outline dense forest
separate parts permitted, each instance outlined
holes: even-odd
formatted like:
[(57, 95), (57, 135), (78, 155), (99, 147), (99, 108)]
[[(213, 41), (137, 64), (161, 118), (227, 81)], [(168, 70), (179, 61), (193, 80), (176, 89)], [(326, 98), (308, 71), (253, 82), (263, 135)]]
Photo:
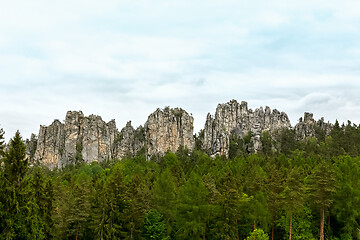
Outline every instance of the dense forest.
[(191, 152), (180, 147), (176, 153), (169, 152), (162, 156), (154, 156), (149, 162), (145, 157), (145, 150), (138, 152), (137, 156), (120, 160), (114, 159), (88, 165), (79, 161), (75, 164), (68, 165), (63, 169), (50, 170), (35, 163), (30, 164), (26, 158), (24, 141), (18, 131), (5, 149), (4, 131), (0, 130), (0, 239), (232, 239), (306, 239), (360, 239), (360, 127), (349, 122), (341, 127), (337, 121), (330, 135), (326, 136), (320, 129), (316, 133), (316, 137), (297, 141), (294, 130), (284, 129), (273, 135), (264, 131), (261, 137), (262, 149), (256, 153), (251, 152), (251, 137), (238, 138), (235, 134), (230, 141), (230, 155), (228, 159), (220, 156), (212, 158), (205, 152), (201, 150), (202, 143), (201, 132), (196, 136), (195, 150)]

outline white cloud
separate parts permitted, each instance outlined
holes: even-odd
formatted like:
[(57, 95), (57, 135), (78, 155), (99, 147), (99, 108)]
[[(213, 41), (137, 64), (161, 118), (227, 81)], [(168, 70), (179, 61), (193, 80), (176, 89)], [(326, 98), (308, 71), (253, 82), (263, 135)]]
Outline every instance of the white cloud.
[(224, 0), (196, 1), (147, 1), (113, 0), (100, 2), (95, 0), (65, 1), (16, 1), (3, 2), (0, 12), (0, 102), (5, 103), (0, 106), (0, 126), (4, 127), (9, 138), (18, 127), (26, 138), (32, 132), (38, 132), (38, 124), (49, 124), (55, 118), (63, 119), (67, 110), (83, 110), (85, 114), (100, 114), (105, 120), (116, 119), (119, 129), (129, 120), (135, 125), (143, 124), (149, 114), (157, 108), (169, 105), (173, 107), (179, 106), (194, 114), (196, 131), (203, 127), (207, 111), (214, 113), (217, 104), (232, 99), (247, 100), (253, 108), (266, 105), (287, 112), (294, 124), (304, 111), (311, 111), (334, 121), (336, 114), (360, 122), (359, 100), (356, 94), (360, 88), (359, 71), (359, 3), (351, 0), (343, 2), (333, 1), (251, 1)]

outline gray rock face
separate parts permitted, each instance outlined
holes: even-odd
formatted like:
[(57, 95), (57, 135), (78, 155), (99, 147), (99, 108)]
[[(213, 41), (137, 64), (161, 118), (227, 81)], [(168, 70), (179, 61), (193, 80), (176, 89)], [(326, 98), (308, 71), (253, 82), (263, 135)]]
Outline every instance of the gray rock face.
[(254, 150), (256, 151), (261, 147), (260, 136), (262, 132), (266, 130), (270, 132), (280, 128), (291, 128), (290, 122), (286, 113), (282, 112), (281, 113), (275, 109), (273, 111), (268, 107), (265, 108), (265, 112), (262, 107), (258, 108), (254, 111), (252, 109), (248, 109), (247, 102), (243, 101), (240, 105), (236, 100), (231, 100), (230, 102), (223, 104), (219, 104), (216, 109), (215, 116), (213, 117), (208, 113), (204, 129), (203, 149), (207, 151), (210, 155), (214, 156), (218, 154), (228, 156), (229, 152), (229, 141), (231, 134), (236, 134), (242, 138), (251, 131), (251, 134), (254, 145)]
[(57, 120), (56, 120), (49, 126), (40, 126), (38, 141), (34, 158), (51, 169), (57, 167), (61, 168), (70, 162), (75, 162), (76, 155), (80, 154), (85, 162), (89, 163), (93, 161), (102, 161), (108, 158), (112, 158), (112, 148), (117, 132), (115, 121), (113, 120), (106, 124), (99, 116), (91, 115), (85, 118), (81, 111), (70, 111), (67, 112), (64, 124)]
[(322, 118), (317, 121), (316, 122), (313, 118), (313, 114), (305, 112), (304, 114), (304, 118), (299, 118), (299, 123), (295, 125), (294, 129), (296, 134), (297, 140), (301, 140), (312, 137), (316, 137), (317, 133), (318, 130), (323, 131), (324, 135), (327, 136), (329, 135), (333, 127), (332, 123), (326, 122), (325, 123), (324, 118)]
[(37, 136), (35, 134), (31, 134), (31, 135), (30, 139), (26, 139), (25, 143), (26, 145), (26, 156), (29, 160), (30, 163), (34, 162), (34, 158), (37, 146)]
[(135, 130), (132, 126), (130, 120), (126, 125), (120, 132), (117, 137), (115, 141), (114, 147), (115, 151), (115, 157), (121, 159), (125, 157), (131, 157), (135, 156), (137, 152), (143, 148), (145, 144), (145, 135), (144, 128), (141, 126)]
[[(147, 159), (156, 154), (162, 154), (169, 150), (174, 152), (181, 146), (193, 150), (195, 142), (193, 135), (193, 117), (180, 107), (172, 109), (166, 107), (162, 109), (158, 109), (149, 116), (144, 126), (134, 129), (130, 122), (119, 132), (116, 127), (115, 120), (105, 123), (100, 116), (92, 115), (86, 117), (81, 111), (68, 111), (64, 123), (56, 120), (49, 126), (40, 126), (38, 138), (33, 134), (27, 142), (27, 153), (32, 161), (38, 161), (52, 169), (56, 167), (61, 168), (71, 162), (75, 162), (81, 158), (87, 163), (115, 158), (134, 157), (139, 150), (145, 149)], [(249, 109), (246, 102), (238, 103), (235, 99), (227, 103), (218, 105), (214, 116), (208, 113), (204, 129), (203, 149), (213, 156), (218, 154), (229, 157), (230, 139), (233, 133), (242, 138), (250, 132), (254, 151), (260, 150), (261, 146), (260, 136), (263, 131), (268, 131), (272, 133), (281, 128), (291, 128), (290, 122), (286, 113), (267, 107), (253, 110)], [(305, 112), (304, 119), (300, 118), (299, 122), (295, 127), (296, 136), (298, 140), (316, 136), (320, 130), (328, 136), (333, 126), (329, 123), (325, 123), (323, 118), (317, 121), (313, 120), (313, 115)]]
[(39, 161), (41, 163), (52, 169), (59, 166), (59, 164), (63, 163), (65, 159), (65, 151), (64, 153), (65, 145), (65, 137), (64, 126), (59, 120), (55, 120), (50, 126), (45, 126), (41, 125), (39, 131), (37, 145), (34, 157), (34, 159)]
[(145, 140), (147, 155), (149, 157), (155, 154), (162, 154), (169, 150), (173, 152), (177, 150), (179, 146), (187, 147), (189, 150), (193, 150), (194, 146), (193, 127), (193, 123), (194, 119), (184, 110), (180, 108), (170, 109), (168, 106), (163, 109), (158, 109), (148, 117), (148, 119), (144, 126), (145, 130)]
[[(86, 163), (90, 163), (94, 161), (103, 161), (107, 159), (118, 158), (131, 157), (135, 156), (138, 151), (145, 147), (148, 158), (155, 154), (161, 154), (169, 150), (176, 151), (180, 145), (192, 150), (194, 146), (193, 129), (193, 117), (189, 115), (186, 111), (177, 108), (173, 109), (166, 108), (163, 110), (157, 110), (149, 116), (145, 126), (134, 129), (129, 121), (119, 133), (114, 120), (107, 123), (102, 120), (100, 116), (92, 115), (85, 117), (81, 111), (68, 111), (64, 123), (56, 120), (49, 126), (40, 126), (37, 143), (35, 145), (36, 150), (33, 158), (46, 166), (52, 169), (56, 167), (61, 168), (71, 162), (75, 163), (80, 156)], [(28, 152), (34, 151), (28, 143)]]

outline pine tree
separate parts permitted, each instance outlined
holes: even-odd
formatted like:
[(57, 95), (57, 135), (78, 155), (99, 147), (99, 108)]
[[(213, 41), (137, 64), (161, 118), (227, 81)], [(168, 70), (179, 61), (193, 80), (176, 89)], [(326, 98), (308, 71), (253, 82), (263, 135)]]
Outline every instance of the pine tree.
[(285, 188), (282, 193), (283, 201), (282, 200), (285, 210), (288, 211), (290, 219), (289, 230), (289, 240), (291, 240), (292, 234), (292, 230), (293, 214), (302, 209), (304, 202), (305, 187), (300, 177), (299, 170), (295, 168), (291, 170), (286, 180), (286, 184)]
[(267, 184), (268, 200), (269, 211), (270, 211), (272, 219), (272, 224), (271, 222), (272, 228), (271, 239), (274, 240), (274, 235), (275, 221), (278, 214), (279, 216), (279, 211), (281, 208), (283, 203), (282, 202), (282, 198), (281, 193), (283, 192), (284, 188), (284, 178), (283, 173), (274, 163), (270, 163), (270, 165), (267, 170), (268, 174)]
[(310, 190), (313, 201), (320, 211), (320, 218), (321, 216), (320, 225), (320, 240), (324, 240), (324, 235), (325, 213), (326, 209), (330, 207), (333, 201), (333, 196), (336, 191), (335, 183), (336, 181), (336, 177), (335, 172), (332, 165), (322, 160), (318, 166), (310, 177)]

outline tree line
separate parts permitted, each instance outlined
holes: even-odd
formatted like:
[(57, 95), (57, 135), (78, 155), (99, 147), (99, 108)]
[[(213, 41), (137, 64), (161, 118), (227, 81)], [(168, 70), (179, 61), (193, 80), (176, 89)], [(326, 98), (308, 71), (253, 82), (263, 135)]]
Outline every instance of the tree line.
[(94, 162), (88, 165), (79, 161), (62, 169), (51, 170), (39, 165), (30, 166), (25, 154), (25, 145), (18, 131), (10, 141), (9, 147), (4, 151), (3, 130), (0, 131), (0, 239), (242, 239), (345, 239), (360, 239), (360, 127), (348, 122), (346, 126), (337, 123), (328, 137), (318, 128), (315, 137), (297, 141), (294, 130), (284, 129), (273, 135), (265, 132), (261, 136), (262, 148), (256, 153), (251, 152), (251, 137), (240, 138), (234, 135), (230, 140), (230, 158), (218, 156), (212, 159), (201, 148), (201, 133), (197, 138), (196, 148), (192, 152), (180, 147), (176, 153), (168, 152), (163, 156), (154, 156), (150, 161), (146, 160), (144, 151), (140, 151), (137, 156), (120, 160), (114, 159), (98, 163)]

